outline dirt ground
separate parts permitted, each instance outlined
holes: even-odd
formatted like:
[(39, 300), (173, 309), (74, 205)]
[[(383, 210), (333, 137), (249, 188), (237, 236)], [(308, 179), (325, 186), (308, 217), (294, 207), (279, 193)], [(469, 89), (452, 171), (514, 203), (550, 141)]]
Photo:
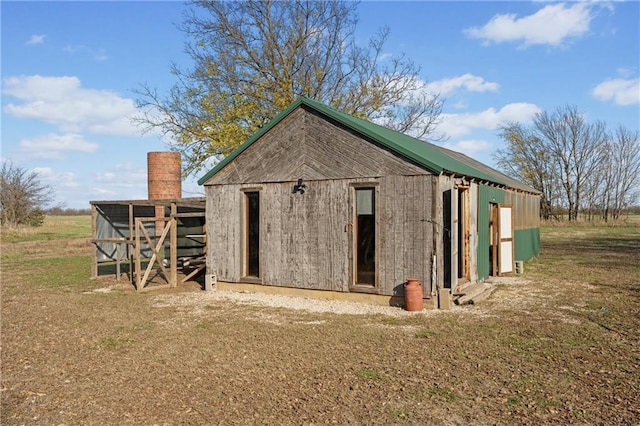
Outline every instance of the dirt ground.
[[(541, 280), (547, 268), (562, 268), (561, 257), (534, 262), (523, 277), (496, 280), (497, 289), (490, 298), (476, 305), (441, 311), (410, 313), (391, 307), (372, 309), (342, 301), (335, 305), (310, 300), (227, 292), (203, 292), (194, 282), (169, 290), (137, 294), (124, 282), (108, 279), (88, 280), (90, 247), (85, 239), (66, 241), (64, 257), (54, 251), (55, 241), (3, 244), (2, 249), (2, 370), (0, 423), (4, 425), (94, 425), (115, 424), (156, 425), (265, 424), (292, 425), (331, 424), (424, 424), (447, 425), (472, 424), (640, 424), (640, 351), (637, 267), (614, 282), (590, 274), (616, 275), (615, 269), (599, 273), (589, 270), (589, 258), (585, 258), (585, 272), (571, 280)], [(633, 256), (624, 252), (619, 260), (628, 263)]]

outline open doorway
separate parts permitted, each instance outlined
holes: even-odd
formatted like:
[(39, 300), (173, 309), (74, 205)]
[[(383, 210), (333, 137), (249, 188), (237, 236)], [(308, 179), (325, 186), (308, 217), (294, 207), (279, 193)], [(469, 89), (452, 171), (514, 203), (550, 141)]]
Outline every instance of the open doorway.
[(500, 276), (512, 274), (515, 268), (514, 249), (513, 212), (512, 206), (501, 204), (491, 204), (491, 215), (489, 235), (491, 248), (490, 253), (490, 275), (495, 276)]
[(450, 189), (442, 192), (442, 229), (443, 257), (443, 284), (444, 288), (452, 289), (452, 275), (451, 271), (452, 267), (452, 234), (451, 232), (453, 220), (452, 215), (452, 191)]
[(471, 269), (470, 264), (471, 255), (470, 242), (471, 235), (470, 206), (470, 192), (468, 186), (458, 186), (458, 201), (457, 242), (458, 246), (457, 267), (457, 277), (459, 282), (469, 281), (470, 277), (470, 273)]

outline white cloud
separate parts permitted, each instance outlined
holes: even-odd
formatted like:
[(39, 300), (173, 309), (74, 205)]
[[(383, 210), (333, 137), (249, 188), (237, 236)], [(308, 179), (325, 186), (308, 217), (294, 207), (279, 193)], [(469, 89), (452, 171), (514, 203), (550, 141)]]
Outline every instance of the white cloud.
[(96, 195), (97, 196), (102, 198), (100, 199), (112, 199), (118, 195), (119, 195), (119, 192), (102, 188), (92, 188), (92, 194)]
[(146, 167), (130, 163), (120, 163), (108, 170), (93, 174), (94, 185), (91, 189), (89, 195), (95, 199), (103, 200), (112, 199), (126, 200), (129, 199), (146, 199), (148, 195), (147, 188), (147, 178)]
[(486, 81), (481, 77), (468, 73), (460, 76), (433, 81), (427, 84), (427, 88), (430, 93), (439, 93), (444, 96), (462, 88), (472, 92), (476, 92), (497, 91), (500, 87), (498, 83)]
[(592, 95), (597, 99), (601, 101), (609, 101), (613, 100), (617, 105), (626, 106), (640, 103), (640, 78), (630, 79), (618, 78), (604, 81), (596, 86), (592, 91)]
[(46, 34), (34, 34), (24, 43), (27, 45), (37, 45), (42, 44), (45, 42)]
[(468, 107), (468, 103), (462, 100), (460, 100), (450, 105), (455, 109), (460, 110), (467, 109)]
[(634, 68), (621, 67), (617, 69), (617, 73), (622, 77), (625, 78), (629, 78), (633, 76), (636, 72), (636, 69)]
[(64, 152), (77, 151), (88, 153), (95, 152), (98, 148), (97, 144), (86, 141), (82, 135), (76, 134), (68, 134), (60, 135), (51, 133), (51, 134), (39, 136), (28, 139), (24, 139), (20, 141), (20, 147), (29, 157), (34, 158), (61, 159)]
[(485, 140), (477, 139), (472, 139), (470, 140), (462, 140), (452, 143), (448, 142), (443, 145), (444, 147), (457, 152), (463, 153), (468, 156), (474, 158), (476, 154), (484, 153), (490, 150), (492, 146), (491, 143)]
[(513, 103), (505, 105), (499, 111), (492, 107), (478, 113), (450, 114), (442, 114), (443, 120), (437, 130), (450, 137), (460, 137), (468, 134), (474, 129), (485, 129), (492, 130), (496, 129), (504, 122), (512, 121), (517, 122), (528, 122), (536, 113), (541, 112), (540, 108), (534, 104), (526, 103)]
[(472, 92), (480, 92), (495, 91), (499, 89), (499, 84), (494, 82), (488, 82), (481, 77), (468, 73), (462, 75), (428, 82), (418, 77), (412, 76), (394, 80), (388, 84), (394, 89), (404, 91), (406, 100), (411, 99), (416, 96), (425, 96), (440, 95), (445, 96), (457, 90), (462, 89)]
[(123, 187), (138, 188), (142, 187), (146, 188), (147, 182), (147, 172), (145, 168), (134, 165), (130, 163), (122, 163), (116, 165), (114, 170), (95, 174), (95, 180), (98, 182), (114, 186)]
[(581, 37), (588, 32), (593, 15), (591, 10), (595, 3), (587, 2), (570, 3), (560, 3), (546, 6), (530, 16), (518, 17), (514, 14), (502, 14), (496, 15), (482, 27), (472, 27), (463, 31), (470, 37), (483, 40), (484, 44), (520, 41), (522, 43), (521, 47), (526, 47), (537, 44), (544, 45), (560, 46), (568, 39)]
[(19, 118), (40, 120), (58, 127), (61, 131), (76, 133), (85, 130), (98, 134), (121, 135), (141, 135), (138, 129), (129, 119), (139, 113), (132, 99), (124, 98), (112, 91), (82, 88), (79, 78), (70, 76), (56, 77), (35, 75), (30, 76), (6, 77), (3, 81), (3, 94), (17, 99), (22, 102), (14, 103), (8, 103), (4, 108), (5, 113)]
[(54, 185), (59, 188), (75, 188), (79, 187), (76, 174), (71, 172), (55, 172), (52, 168), (48, 167), (37, 167), (32, 170), (41, 178), (43, 182)]
[(101, 48), (96, 50), (89, 47), (83, 45), (79, 45), (75, 46), (67, 45), (63, 50), (73, 55), (79, 52), (85, 52), (92, 56), (94, 60), (99, 61), (99, 62), (104, 61), (108, 59), (108, 57), (105, 50)]

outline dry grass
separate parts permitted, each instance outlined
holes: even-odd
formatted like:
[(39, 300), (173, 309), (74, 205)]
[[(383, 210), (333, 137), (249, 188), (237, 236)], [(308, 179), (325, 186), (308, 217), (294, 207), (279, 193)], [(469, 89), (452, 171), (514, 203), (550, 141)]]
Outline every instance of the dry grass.
[[(385, 316), (381, 315), (341, 315), (236, 303), (224, 298), (192, 297), (196, 289), (188, 286), (161, 293), (138, 294), (120, 283), (89, 280), (89, 247), (81, 224), (77, 230), (57, 231), (61, 239), (40, 238), (37, 232), (24, 242), (2, 240), (2, 375), (0, 424), (9, 424), (514, 424), (640, 424), (640, 336), (639, 227), (544, 227), (542, 256), (526, 264), (524, 276), (499, 281), (492, 297), (478, 305), (436, 315)], [(64, 237), (80, 233), (79, 239)]]
[(5, 242), (20, 242), (35, 241), (58, 240), (85, 238), (91, 238), (91, 216), (46, 216), (42, 227), (32, 227), (22, 226), (15, 228), (7, 228), (3, 227), (0, 231), (0, 241)]

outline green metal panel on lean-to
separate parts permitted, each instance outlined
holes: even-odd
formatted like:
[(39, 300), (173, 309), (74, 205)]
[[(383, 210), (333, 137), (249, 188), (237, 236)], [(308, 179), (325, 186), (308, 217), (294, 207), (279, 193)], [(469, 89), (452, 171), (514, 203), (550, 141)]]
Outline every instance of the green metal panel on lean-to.
[[(490, 272), (490, 253), (491, 249), (489, 231), (489, 223), (491, 219), (491, 204), (499, 204), (505, 202), (505, 191), (498, 188), (483, 185), (479, 185), (478, 198), (478, 280), (488, 279)], [(540, 254), (540, 232), (539, 228), (529, 228), (527, 229), (516, 229), (514, 232), (514, 259), (520, 261), (526, 261)]]
[(483, 280), (488, 278), (490, 273), (490, 254), (491, 248), (490, 244), (489, 225), (491, 217), (491, 204), (500, 203), (504, 203), (505, 197), (505, 191), (501, 189), (483, 185), (479, 185), (478, 196), (478, 252), (477, 263), (478, 279)]
[(540, 254), (540, 228), (528, 228), (530, 229), (515, 230), (514, 238), (515, 242), (515, 260), (522, 261), (526, 261)]

